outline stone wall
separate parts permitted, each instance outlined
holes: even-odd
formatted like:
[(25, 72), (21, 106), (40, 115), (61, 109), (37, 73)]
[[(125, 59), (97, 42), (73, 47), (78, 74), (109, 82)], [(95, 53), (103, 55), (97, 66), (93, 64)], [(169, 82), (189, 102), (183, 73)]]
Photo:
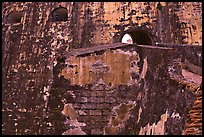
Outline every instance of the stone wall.
[[(158, 71), (170, 63), (167, 54), (162, 52), (161, 56), (157, 53), (159, 49), (148, 51), (139, 49), (133, 49), (140, 57), (138, 65), (131, 68), (131, 62), (121, 63), (118, 58), (116, 65), (111, 66), (111, 61), (104, 59), (109, 67), (110, 66), (119, 71), (108, 73), (105, 82), (113, 82), (117, 86), (100, 92), (106, 94), (113, 90), (109, 95), (113, 98), (120, 95), (120, 85), (124, 86), (121, 90), (130, 91), (132, 103), (125, 99), (123, 93), (120, 98), (126, 100), (124, 101), (115, 99), (116, 103), (111, 103), (112, 99), (104, 99), (107, 95), (88, 96), (89, 93), (97, 94), (101, 91), (89, 89), (98, 83), (93, 83), (85, 78), (75, 78), (77, 86), (73, 86), (73, 80), (68, 80), (69, 76), (63, 75), (67, 64), (64, 64), (69, 57), (70, 50), (81, 48), (90, 47), (106, 43), (120, 42), (123, 35), (127, 32), (136, 32), (141, 31), (147, 34), (151, 38), (153, 46), (157, 42), (167, 43), (202, 44), (202, 25), (201, 20), (202, 14), (201, 3), (196, 2), (190, 3), (181, 2), (177, 3), (170, 2), (170, 3), (161, 2), (161, 6), (156, 2), (66, 2), (2, 2), (2, 75), (3, 81), (2, 85), (3, 89), (2, 96), (2, 134), (61, 134), (67, 130), (67, 125), (62, 125), (66, 118), (61, 112), (65, 103), (73, 103), (73, 108), (76, 112), (78, 122), (84, 122), (80, 124), (75, 121), (78, 125), (90, 124), (94, 127), (93, 120), (83, 121), (81, 114), (88, 114), (83, 117), (95, 115), (99, 117), (105, 116), (101, 126), (100, 130), (92, 131), (85, 126), (76, 129), (87, 134), (101, 134), (106, 127), (113, 126), (112, 130), (104, 132), (108, 134), (116, 134), (123, 134), (123, 126), (120, 124), (114, 127), (111, 120), (112, 112), (117, 120), (117, 111), (124, 107), (127, 114), (135, 114), (149, 104), (142, 102), (143, 106), (140, 110), (136, 99), (132, 96), (135, 94), (140, 97), (139, 91), (134, 89), (143, 87), (141, 95), (144, 100), (149, 96), (151, 97), (150, 92), (158, 92), (151, 86), (159, 88), (160, 84), (152, 82), (152, 78), (158, 79), (161, 74), (168, 79), (168, 74), (167, 69), (163, 72)], [(127, 70), (137, 71), (140, 67), (139, 76), (144, 79), (148, 76), (148, 82), (141, 81), (141, 85), (136, 87), (126, 84), (132, 74)], [(67, 12), (67, 21), (54, 21), (52, 12), (60, 6), (65, 7)], [(139, 130), (140, 127), (144, 127), (147, 123), (142, 120), (146, 119), (142, 110), (141, 119), (142, 123), (135, 127), (134, 134), (144, 133), (144, 129)], [(124, 51), (117, 54), (109, 54), (107, 50), (106, 53), (110, 56), (109, 60), (114, 59), (111, 55), (118, 55), (122, 60)], [(99, 105), (88, 107), (89, 101), (101, 101), (102, 104), (98, 103)], [(159, 112), (157, 118), (165, 113), (167, 106), (163, 106)], [(163, 86), (157, 91), (165, 91), (164, 96), (166, 96), (169, 87)], [(74, 104), (76, 100), (72, 97), (73, 93), (80, 100), (85, 101), (83, 106), (83, 102)], [(184, 95), (179, 92), (179, 96), (173, 97), (175, 92), (183, 90), (173, 87), (177, 89), (172, 90), (172, 98)], [(96, 58), (105, 53), (96, 52)], [(149, 64), (147, 69), (142, 70), (144, 64)], [(199, 60), (192, 64), (199, 65), (201, 61)], [(110, 105), (106, 113), (105, 108), (108, 103)], [(162, 58), (165, 60), (159, 60), (155, 65), (155, 60)], [(133, 74), (133, 77), (138, 78), (138, 74)], [(165, 63), (167, 58), (168, 64), (162, 64), (161, 62)], [(181, 114), (187, 114), (186, 109)], [(111, 50), (110, 52), (116, 52), (119, 50)], [(95, 70), (99, 69), (95, 63)], [(78, 68), (80, 70), (89, 70), (88, 68), (84, 69)], [(67, 102), (63, 102), (63, 98), (66, 98)], [(147, 93), (148, 88), (153, 90)], [(153, 123), (157, 120), (151, 118)], [(152, 117), (153, 113), (148, 112)], [(77, 94), (82, 92), (82, 96)], [(167, 113), (171, 116), (171, 111)], [(89, 84), (88, 89), (85, 85)], [(128, 120), (129, 116), (124, 119)], [(181, 126), (185, 123), (182, 121)], [(197, 59), (197, 51), (195, 55)], [(89, 77), (95, 79), (94, 76)], [(82, 110), (78, 108), (82, 106)], [(188, 13), (188, 18), (185, 17)], [(75, 104), (82, 104), (78, 106)], [(120, 77), (125, 76), (125, 78)]]
[[(58, 127), (65, 127), (59, 132), (54, 132), (56, 135), (61, 133), (66, 134), (93, 134), (158, 134), (182, 134), (189, 110), (194, 100), (195, 96), (193, 93), (180, 86), (171, 79), (172, 75), (176, 74), (181, 76), (182, 66), (176, 63), (179, 63), (179, 56), (175, 56), (173, 48), (155, 47), (136, 47), (133, 45), (127, 45), (122, 47), (110, 50), (108, 49), (102, 52), (98, 51), (96, 45), (95, 50), (84, 49), (77, 53), (71, 53), (76, 56), (72, 56), (64, 57), (54, 68), (59, 70), (55, 77), (53, 85), (51, 89), (50, 98), (49, 102), (55, 102), (55, 106), (50, 106), (50, 113), (57, 109), (59, 110), (50, 121), (54, 125), (58, 122), (58, 126), (53, 126), (54, 129)], [(129, 82), (121, 83), (114, 74), (118, 74), (118, 79), (124, 79), (125, 74), (117, 70), (120, 66), (120, 60), (123, 64), (123, 68), (127, 68), (125, 73), (130, 73), (128, 81)], [(108, 55), (110, 51), (115, 55), (111, 58)], [(93, 72), (93, 68), (88, 66), (95, 66), (98, 64), (97, 68)], [(89, 76), (88, 73), (94, 75), (98, 79)], [(124, 58), (129, 66), (126, 67), (124, 63)], [(112, 63), (108, 64), (108, 60), (112, 59)], [(107, 71), (102, 71), (104, 68), (108, 68)], [(62, 117), (61, 121), (56, 116)], [(59, 87), (54, 84), (60, 84)], [(112, 80), (112, 76), (116, 78)], [(60, 110), (64, 110), (60, 114)], [(170, 123), (173, 119), (174, 123)], [(74, 124), (77, 120), (78, 124)], [(135, 55), (137, 58), (133, 59)], [(109, 82), (107, 78), (111, 79)], [(59, 88), (57, 90), (51, 90)], [(67, 124), (62, 123), (63, 121)]]

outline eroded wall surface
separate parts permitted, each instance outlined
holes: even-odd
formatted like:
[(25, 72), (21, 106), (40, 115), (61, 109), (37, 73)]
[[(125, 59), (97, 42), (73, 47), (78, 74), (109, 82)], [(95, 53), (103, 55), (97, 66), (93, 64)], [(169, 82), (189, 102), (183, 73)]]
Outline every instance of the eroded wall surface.
[[(58, 2), (2, 2), (2, 67), (3, 89), (2, 96), (3, 100), (2, 107), (2, 134), (61, 134), (69, 128), (65, 123), (64, 127), (62, 122), (66, 121), (66, 117), (61, 114), (65, 103), (71, 103), (74, 110), (77, 114), (77, 118), (71, 119), (77, 129), (67, 132), (70, 134), (77, 131), (84, 134), (123, 134), (123, 130), (130, 127), (123, 124), (132, 118), (131, 111), (139, 125), (135, 127), (135, 124), (130, 124), (134, 134), (145, 133), (145, 128), (148, 124), (145, 120), (147, 114), (150, 114), (149, 123), (150, 127), (156, 120), (165, 119), (162, 114), (167, 114), (167, 106), (172, 106), (167, 102), (159, 111), (153, 110), (154, 106), (150, 107), (153, 103), (148, 98), (154, 96), (167, 96), (172, 94), (172, 98), (176, 100), (178, 96), (187, 96), (188, 92), (180, 93), (181, 90), (175, 87), (162, 86), (151, 79), (158, 79), (158, 76), (165, 74), (164, 78), (169, 77), (167, 72), (158, 71), (160, 63), (162, 67), (166, 61), (167, 53), (155, 54), (159, 51), (149, 51), (147, 55), (144, 50), (132, 49), (126, 49), (129, 51), (114, 50), (110, 50), (89, 56), (72, 58), (67, 56), (71, 49), (84, 48), (106, 43), (120, 42), (122, 36), (125, 32), (130, 30), (141, 29), (147, 32), (152, 38), (152, 42), (195, 44), (202, 44), (202, 25), (201, 21), (202, 14), (201, 3), (196, 2), (192, 3), (181, 2), (177, 3), (170, 2), (170, 3), (161, 2), (160, 8), (157, 2)], [(68, 16), (68, 20), (64, 22), (53, 22), (51, 18), (51, 11), (60, 6), (67, 8)], [(7, 22), (7, 15), (13, 11), (22, 11), (22, 17), (20, 23), (11, 24)], [(103, 117), (104, 122), (97, 122), (101, 124), (97, 130), (93, 131), (86, 125), (93, 125), (93, 130), (98, 117)], [(185, 101), (190, 100), (185, 99), (180, 113), (182, 126), (186, 117), (181, 115), (187, 113)], [(168, 115), (171, 116), (173, 111), (177, 107), (175, 103), (168, 111)], [(63, 60), (73, 66), (77, 65), (76, 69), (67, 67)], [(122, 117), (119, 112), (121, 109), (125, 111)], [(156, 59), (165, 58), (155, 64)], [(87, 104), (96, 104), (99, 102), (97, 107)], [(176, 88), (169, 93), (171, 88)], [(85, 120), (86, 115), (90, 120)], [(76, 78), (70, 78), (70, 74)], [(62, 102), (63, 98), (68, 102)], [(163, 94), (156, 94), (160, 91)], [(88, 73), (91, 69), (92, 73)], [(137, 120), (139, 116), (141, 120)], [(79, 86), (72, 86), (76, 84)]]
[[(181, 64), (179, 56), (175, 55), (173, 48), (153, 47), (137, 47), (129, 45), (120, 48), (103, 50), (103, 52), (95, 51), (89, 52), (91, 53), (73, 55), (62, 58), (61, 59), (54, 68), (56, 72), (50, 95), (50, 102), (55, 102), (55, 105), (47, 105), (51, 113), (58, 109), (50, 119), (52, 125), (58, 124), (58, 126), (53, 126), (54, 129), (59, 126), (65, 129), (60, 128), (62, 133), (68, 135), (75, 133), (76, 134), (140, 134), (158, 135), (171, 134), (182, 134), (187, 119), (188, 113), (195, 99), (195, 95), (184, 87), (180, 85), (171, 78), (174, 74), (181, 76)], [(123, 68), (127, 69), (125, 73), (116, 70), (121, 67), (121, 63), (123, 64)], [(111, 51), (115, 56), (111, 58), (107, 58)], [(107, 63), (111, 60), (112, 58), (112, 63)], [(59, 118), (63, 118), (60, 122)], [(77, 121), (77, 125), (73, 124)], [(126, 60), (125, 65), (123, 60)], [(60, 107), (57, 106), (58, 103)]]

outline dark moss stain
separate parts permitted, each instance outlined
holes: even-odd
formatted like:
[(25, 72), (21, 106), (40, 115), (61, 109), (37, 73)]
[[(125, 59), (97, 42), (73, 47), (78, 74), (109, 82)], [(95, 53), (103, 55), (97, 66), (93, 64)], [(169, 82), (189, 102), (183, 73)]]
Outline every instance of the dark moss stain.
[[(127, 114), (130, 108), (134, 106), (130, 105), (127, 105), (123, 104), (119, 107), (120, 108), (115, 111), (120, 115), (118, 116), (122, 115), (122, 116)], [(123, 120), (122, 118), (121, 120)]]
[(63, 121), (65, 121), (66, 120), (64, 116), (60, 113), (63, 109), (64, 105), (62, 100), (65, 99), (65, 100), (69, 100), (69, 102), (71, 102), (75, 99), (66, 91), (70, 90), (70, 81), (66, 79), (63, 77), (58, 77), (58, 75), (63, 68), (65, 68), (65, 57), (62, 57), (57, 59), (57, 63), (55, 67), (53, 69), (53, 82), (50, 93), (48, 104), (48, 109), (49, 115), (47, 120), (46, 121), (47, 123), (50, 122), (52, 123), (52, 127), (47, 134), (51, 134), (60, 135), (68, 128), (64, 125)]
[[(183, 116), (182, 123), (184, 123), (186, 118), (187, 110), (187, 108), (183, 106), (189, 106), (186, 104), (191, 104), (193, 97), (189, 92), (185, 92), (183, 93), (180, 91), (184, 89), (175, 89), (177, 88), (172, 85), (167, 87), (167, 85), (171, 82), (167, 79), (162, 79), (169, 77), (167, 74), (166, 70), (168, 70), (164, 68), (165, 65), (166, 67), (165, 62), (161, 63), (162, 61), (158, 58), (155, 56), (152, 58), (148, 57), (148, 66), (147, 77), (145, 77), (144, 85), (141, 87), (145, 88), (140, 91), (143, 91), (142, 103), (144, 106), (144, 108), (142, 107), (141, 119), (139, 123), (142, 127), (143, 126), (147, 125), (148, 121), (152, 124), (159, 121), (161, 115), (164, 114), (167, 109), (170, 113), (171, 114), (173, 110), (176, 110), (179, 114)], [(151, 98), (151, 100), (145, 100), (145, 98)], [(151, 72), (155, 72), (153, 76), (152, 73), (148, 73)], [(155, 52), (151, 50), (151, 54)], [(166, 55), (165, 53), (165, 57), (168, 57), (167, 53)], [(156, 104), (152, 103), (154, 102), (158, 102)], [(176, 102), (172, 100), (177, 100), (177, 102)], [(154, 63), (152, 62), (154, 58)], [(159, 64), (164, 64), (160, 66)], [(151, 80), (151, 85), (148, 81), (150, 82)], [(170, 59), (166, 59), (164, 60), (168, 60)], [(154, 76), (155, 74), (158, 76)], [(185, 95), (185, 99), (183, 99), (184, 97)], [(156, 106), (160, 106), (159, 108)], [(157, 54), (159, 53), (154, 53)], [(181, 133), (181, 128), (180, 131)]]
[(161, 11), (162, 10), (162, 6), (160, 2), (157, 4), (157, 9)]
[(79, 9), (80, 11), (80, 3), (76, 2), (73, 2), (73, 6), (71, 20), (70, 27), (71, 33), (73, 37), (73, 39), (72, 43), (73, 47), (71, 48), (80, 48), (77, 46), (81, 44), (80, 43), (78, 35), (77, 29), (79, 29), (80, 24), (79, 19), (81, 11), (80, 13)]
[[(167, 78), (169, 77), (166, 67), (169, 65), (161, 60), (168, 60), (168, 64), (173, 61), (170, 57), (172, 53), (169, 51), (161, 54), (162, 51), (153, 52), (154, 50), (143, 49), (143, 56), (150, 55), (150, 51), (152, 56), (148, 56), (148, 70), (145, 79), (141, 81), (140, 87), (137, 91), (142, 91), (142, 101), (138, 100), (136, 107), (134, 107), (131, 114), (133, 114), (131, 120), (128, 120), (127, 124), (123, 130), (118, 133), (121, 134), (138, 134), (141, 126), (142, 127), (146, 126), (149, 123), (151, 126), (154, 122), (156, 124), (160, 120), (160, 116), (165, 113), (167, 109), (170, 117), (175, 110), (181, 117), (180, 119), (176, 118), (171, 118), (167, 119), (165, 126), (165, 134), (181, 134), (182, 130), (183, 130), (184, 124), (187, 118), (187, 114), (192, 103), (194, 99), (193, 93), (189, 92), (182, 87), (180, 87), (172, 81)], [(137, 121), (139, 108), (140, 107), (142, 108), (142, 112), (140, 116), (140, 120), (138, 124), (132, 121)], [(116, 111), (126, 112), (128, 109), (123, 109), (123, 105)], [(114, 118), (113, 124), (117, 124), (117, 122)], [(153, 55), (157, 55), (160, 54), (158, 58)], [(155, 73), (149, 73), (153, 71)], [(137, 88), (133, 88), (134, 91)], [(123, 114), (121, 117), (123, 118)]]
[(105, 131), (108, 135), (116, 135), (117, 131), (116, 127), (107, 127), (106, 126)]
[[(20, 42), (20, 38), (22, 31), (22, 26), (20, 25), (18, 26), (13, 26), (10, 31), (8, 35), (9, 35), (8, 38), (9, 44), (7, 45), (2, 45), (2, 47), (6, 48), (4, 57), (6, 57), (3, 60), (5, 68), (3, 72), (3, 74), (6, 74), (3, 76), (5, 80), (6, 78), (9, 74), (9, 72), (11, 68), (10, 68), (12, 64), (16, 64), (16, 63), (20, 50), (21, 47), (19, 46), (21, 45)], [(15, 45), (19, 45), (16, 49), (17, 50), (13, 50), (17, 46)], [(6, 46), (8, 47), (5, 47)]]
[(178, 3), (171, 3), (173, 4), (169, 6), (171, 7), (172, 5), (172, 9), (170, 13), (169, 14), (170, 25), (172, 26), (170, 31), (173, 33), (173, 39), (175, 43), (182, 43), (181, 31), (177, 31), (183, 28), (181, 28), (181, 23), (180, 23), (178, 15), (175, 13), (180, 10), (178, 9), (182, 6)]
[(89, 4), (84, 8), (86, 8), (84, 12), (84, 18), (85, 22), (83, 28), (81, 36), (82, 37), (81, 44), (80, 43), (81, 47), (91, 47), (92, 45), (91, 39), (94, 38), (93, 32), (95, 31), (96, 27), (94, 22), (93, 21), (93, 16), (92, 18), (93, 13), (92, 8), (90, 7), (92, 7), (91, 3)]
[(111, 119), (112, 123), (113, 126), (118, 126), (120, 122), (119, 119), (115, 118), (117, 117), (112, 117), (112, 121)]

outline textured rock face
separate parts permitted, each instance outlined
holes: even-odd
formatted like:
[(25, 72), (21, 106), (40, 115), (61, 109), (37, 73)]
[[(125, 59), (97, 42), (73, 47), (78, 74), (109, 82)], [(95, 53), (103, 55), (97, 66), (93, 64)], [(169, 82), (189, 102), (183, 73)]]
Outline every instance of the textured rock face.
[[(75, 134), (129, 134), (150, 133), (149, 128), (144, 128), (166, 121), (168, 126), (172, 133), (177, 127), (173, 126), (166, 116), (173, 117), (179, 113), (179, 129), (176, 133), (180, 134), (184, 126), (189, 107), (192, 103), (194, 96), (176, 85), (168, 85), (171, 82), (168, 70), (177, 58), (171, 49), (145, 48), (133, 46), (101, 50), (87, 55), (79, 56), (70, 56), (70, 50), (81, 48), (87, 48), (106, 43), (120, 42), (122, 37), (125, 33), (129, 33), (133, 38), (134, 43), (153, 45), (157, 42), (167, 43), (202, 44), (202, 13), (201, 2), (179, 3), (170, 2), (170, 3), (161, 2), (160, 5), (156, 2), (46, 2), (2, 2), (2, 67), (3, 87), (2, 96), (3, 100), (2, 107), (2, 133), (7, 134)], [(191, 48), (182, 50), (178, 47), (176, 51), (180, 55), (196, 65), (201, 66), (202, 63), (200, 50), (196, 51), (191, 59)], [(65, 104), (71, 103), (74, 110), (77, 114), (76, 122), (61, 113)], [(121, 115), (113, 109), (121, 107), (125, 109), (122, 114), (125, 118), (117, 118)], [(81, 122), (86, 124), (86, 126), (77, 126), (75, 130), (68, 130), (73, 128), (73, 123)], [(130, 103), (129, 101), (135, 102), (133, 106), (128, 107)], [(168, 130), (162, 130), (164, 134), (169, 134)], [(181, 74), (181, 69), (177, 67), (178, 73)]]

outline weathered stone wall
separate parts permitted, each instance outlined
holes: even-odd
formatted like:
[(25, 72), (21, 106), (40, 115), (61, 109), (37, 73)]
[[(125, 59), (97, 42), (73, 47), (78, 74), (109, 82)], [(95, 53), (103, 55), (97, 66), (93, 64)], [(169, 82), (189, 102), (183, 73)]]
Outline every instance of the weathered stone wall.
[[(57, 127), (64, 127), (59, 131), (53, 133), (73, 134), (74, 131), (77, 134), (161, 134), (182, 134), (187, 116), (189, 110), (194, 100), (195, 95), (191, 92), (180, 86), (171, 79), (172, 75), (176, 74), (181, 76), (181, 62), (179, 63), (179, 59), (182, 56), (174, 56), (174, 48), (154, 47), (137, 47), (129, 45), (126, 47), (102, 51), (93, 51), (89, 53), (81, 54), (80, 53), (75, 56), (69, 56), (64, 58), (63, 61), (58, 63), (62, 67), (53, 67), (59, 70), (53, 84), (51, 91), (50, 102), (56, 102), (55, 106), (48, 106), (52, 112), (58, 108), (59, 111), (54, 113), (55, 118), (49, 121), (53, 124), (58, 123), (58, 126), (53, 126), (54, 130)], [(126, 67), (126, 73), (130, 73), (128, 82), (124, 83), (116, 79), (122, 79), (126, 80), (117, 69), (120, 65), (120, 60), (123, 64), (126, 58), (126, 63), (131, 66)], [(108, 57), (109, 52), (113, 53), (115, 57), (112, 57), (112, 63), (108, 63), (110, 57)], [(94, 75), (98, 79), (93, 79), (86, 73), (95, 73)], [(108, 81), (108, 76), (111, 80), (116, 74), (120, 75), (111, 81)], [(62, 120), (61, 121), (55, 117), (59, 115)], [(110, 68), (106, 71), (100, 72), (105, 68)], [(95, 71), (89, 66), (93, 66), (96, 67)], [(65, 116), (60, 115), (60, 109)], [(114, 67), (116, 71), (111, 72)], [(60, 84), (60, 86), (56, 86), (55, 84)], [(73, 123), (79, 122), (78, 125)], [(119, 59), (118, 55), (122, 55)], [(66, 121), (65, 117), (69, 117)], [(79, 75), (84, 76), (84, 77), (77, 76)], [(63, 120), (66, 124), (62, 123)], [(71, 70), (77, 70), (72, 72)], [(107, 75), (109, 71), (111, 73)], [(90, 78), (88, 82), (87, 78)], [(56, 104), (60, 106), (59, 108)]]
[[(2, 13), (3, 24), (6, 24), (6, 16), (12, 11), (22, 11), (23, 15), (22, 22), (23, 26), (22, 30), (28, 31), (30, 27), (31, 31), (27, 32), (32, 34), (33, 29), (33, 39), (37, 38), (44, 37), (48, 30), (52, 30), (55, 32), (64, 39), (65, 43), (72, 41), (72, 45), (78, 47), (82, 47), (94, 44), (103, 43), (111, 43), (115, 41), (119, 41), (125, 31), (140, 28), (147, 31), (153, 38), (155, 42), (159, 41), (167, 43), (202, 44), (202, 2), (161, 2), (160, 6), (157, 2), (58, 2), (50, 2), (45, 3), (41, 2), (35, 3), (29, 2), (21, 3), (17, 2), (15, 3), (2, 3), (3, 9)], [(51, 11), (60, 6), (67, 8), (68, 12), (68, 21), (65, 22), (51, 23)], [(64, 24), (66, 26), (64, 32), (58, 27)], [(55, 38), (52, 34), (50, 38)]]
[[(63, 104), (61, 100), (65, 97), (67, 98), (72, 92), (66, 92), (69, 89), (70, 81), (62, 77), (57, 77), (63, 73), (56, 68), (65, 68), (64, 64), (59, 62), (60, 58), (69, 53), (70, 49), (84, 47), (89, 47), (104, 43), (120, 42), (123, 34), (127, 31), (141, 29), (148, 33), (151, 37), (153, 42), (174, 43), (202, 44), (202, 25), (201, 20), (202, 14), (201, 3), (193, 2), (195, 3), (161, 3), (162, 7), (158, 8), (157, 2), (113, 2), (109, 3), (103, 2), (13, 2), (2, 2), (2, 64), (3, 90), (2, 95), (3, 99), (2, 112), (3, 110), (2, 134), (61, 134), (68, 127), (60, 127), (65, 118), (60, 112), (63, 108)], [(67, 8), (68, 20), (61, 22), (53, 22), (51, 15), (52, 11), (59, 6)], [(22, 14), (21, 22), (12, 24), (8, 22), (7, 18), (8, 14), (13, 11), (20, 11)], [(77, 87), (73, 92), (82, 91), (84, 92), (88, 90), (83, 88), (80, 91)], [(53, 93), (63, 97), (53, 96), (48, 95)], [(97, 131), (89, 131), (87, 128), (87, 133), (90, 134)], [(89, 90), (88, 94), (94, 92), (94, 90)], [(53, 98), (56, 103), (49, 102)], [(95, 112), (88, 109), (88, 113)], [(137, 52), (141, 56), (141, 50)], [(151, 74), (155, 70), (147, 72)], [(130, 74), (126, 72), (126, 78)], [(151, 75), (153, 75), (158, 76), (156, 72)], [(185, 16), (190, 13), (189, 18)], [(117, 77), (116, 84), (118, 80), (122, 80)], [(101, 97), (96, 96), (96, 100)], [(128, 110), (133, 110), (131, 106)], [(148, 65), (153, 64), (149, 61)], [(116, 103), (114, 106), (120, 105)], [(105, 90), (105, 93), (110, 92)], [(61, 94), (63, 91), (65, 95)], [(100, 114), (98, 111), (96, 113)]]

